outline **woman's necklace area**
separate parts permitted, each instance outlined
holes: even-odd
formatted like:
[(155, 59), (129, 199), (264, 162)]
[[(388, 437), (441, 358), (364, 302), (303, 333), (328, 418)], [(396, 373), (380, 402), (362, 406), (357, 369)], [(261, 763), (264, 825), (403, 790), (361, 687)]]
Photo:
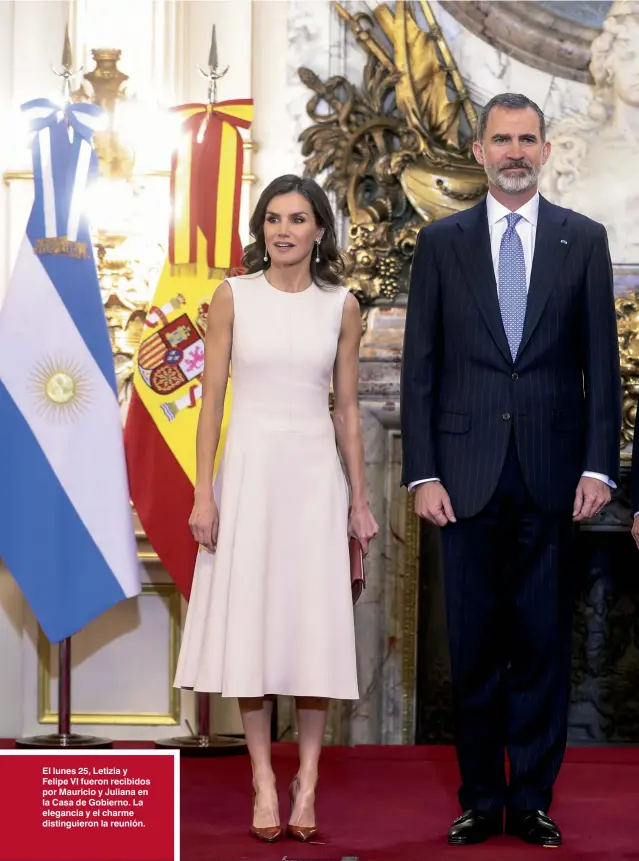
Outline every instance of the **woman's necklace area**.
[(263, 272), (264, 277), (267, 282), (272, 288), (278, 292), (283, 293), (287, 293), (293, 295), (299, 294), (305, 292), (312, 287), (313, 284), (312, 279), (310, 284), (306, 287), (300, 290), (289, 290), (281, 288), (276, 286), (269, 277), (268, 270)]

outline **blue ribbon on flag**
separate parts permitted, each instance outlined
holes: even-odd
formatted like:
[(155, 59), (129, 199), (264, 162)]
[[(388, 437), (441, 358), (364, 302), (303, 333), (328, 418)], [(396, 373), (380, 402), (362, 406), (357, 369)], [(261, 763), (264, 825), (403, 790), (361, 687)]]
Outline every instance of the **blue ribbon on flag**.
[(37, 254), (62, 254), (70, 257), (87, 258), (86, 243), (77, 241), (85, 209), (87, 188), (90, 180), (97, 171), (97, 157), (92, 140), (94, 133), (103, 124), (104, 110), (97, 105), (86, 103), (57, 104), (50, 99), (35, 99), (21, 106), (33, 136), (32, 150), (35, 192), (35, 205), (41, 209), (44, 236), (36, 238), (34, 249)]

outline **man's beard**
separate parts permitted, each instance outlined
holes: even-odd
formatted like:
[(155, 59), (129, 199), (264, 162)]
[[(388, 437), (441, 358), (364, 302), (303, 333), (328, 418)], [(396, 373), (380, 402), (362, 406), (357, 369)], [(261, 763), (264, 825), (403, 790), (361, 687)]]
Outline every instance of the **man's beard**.
[(516, 162), (508, 165), (508, 168), (521, 168), (523, 172), (516, 175), (513, 175), (502, 172), (503, 168), (497, 165), (485, 168), (486, 173), (490, 181), (496, 186), (506, 193), (511, 194), (520, 193), (527, 190), (536, 184), (540, 173), (540, 168), (535, 169), (527, 163), (520, 162)]

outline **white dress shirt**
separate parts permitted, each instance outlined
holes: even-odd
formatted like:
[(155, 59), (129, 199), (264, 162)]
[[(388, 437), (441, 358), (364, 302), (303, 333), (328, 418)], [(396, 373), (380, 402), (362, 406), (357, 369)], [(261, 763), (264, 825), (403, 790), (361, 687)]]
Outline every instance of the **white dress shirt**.
[[(529, 289), (534, 250), (539, 207), (539, 193), (514, 212), (522, 216), (515, 228), (522, 242), (526, 273), (526, 284)], [(507, 228), (507, 217), (511, 211), (488, 193), (486, 203), (492, 258), (496, 281), (498, 284), (499, 258), (502, 237)], [(606, 475), (585, 471), (583, 476), (599, 479), (613, 488), (617, 487)], [(439, 481), (438, 477), (431, 477), (411, 482), (408, 489), (411, 491), (420, 484), (430, 481)]]

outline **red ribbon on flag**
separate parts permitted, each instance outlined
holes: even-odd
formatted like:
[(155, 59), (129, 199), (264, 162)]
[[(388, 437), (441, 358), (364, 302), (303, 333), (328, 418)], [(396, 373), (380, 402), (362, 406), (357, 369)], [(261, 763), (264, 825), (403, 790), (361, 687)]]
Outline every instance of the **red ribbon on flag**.
[(249, 129), (253, 115), (253, 100), (235, 100), (213, 104), (189, 104), (172, 109), (183, 117), (181, 145), (172, 155), (170, 190), (172, 209), (169, 231), (169, 260), (172, 266), (196, 268), (198, 253), (198, 228), (206, 239), (207, 249), (207, 264), (210, 269), (226, 269), (239, 267), (241, 261), (242, 251), (239, 229), (243, 166), (243, 140), (239, 129)]

